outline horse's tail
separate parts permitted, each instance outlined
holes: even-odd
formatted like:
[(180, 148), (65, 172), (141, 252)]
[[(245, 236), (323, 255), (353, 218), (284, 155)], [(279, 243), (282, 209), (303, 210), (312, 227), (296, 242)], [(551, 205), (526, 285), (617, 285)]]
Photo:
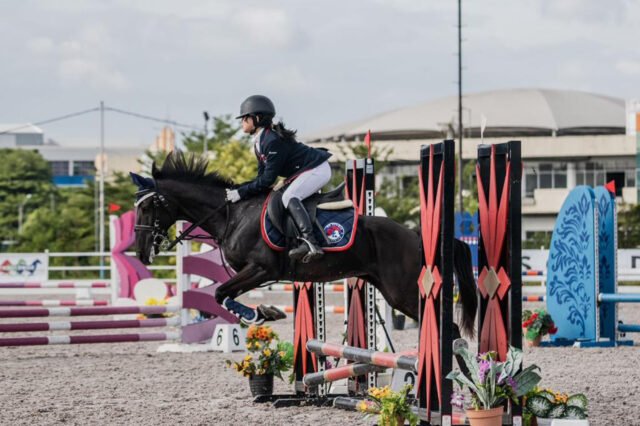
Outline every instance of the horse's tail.
[(455, 272), (458, 280), (461, 304), (462, 304), (461, 326), (463, 331), (471, 338), (474, 334), (474, 326), (478, 302), (476, 285), (473, 273), (471, 251), (468, 245), (464, 242), (454, 238), (454, 256), (453, 256)]

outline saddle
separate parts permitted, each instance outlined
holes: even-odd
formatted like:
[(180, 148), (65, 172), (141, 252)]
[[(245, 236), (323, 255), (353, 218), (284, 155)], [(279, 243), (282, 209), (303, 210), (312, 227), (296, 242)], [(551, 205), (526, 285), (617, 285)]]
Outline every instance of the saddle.
[[(344, 195), (345, 183), (343, 182), (337, 187), (328, 192), (315, 194), (302, 201), (306, 209), (313, 224), (320, 232), (323, 236), (326, 243), (331, 244), (325, 234), (323, 226), (318, 220), (317, 216), (318, 210), (345, 210), (353, 207), (352, 200), (346, 200)], [(267, 214), (273, 226), (288, 240), (296, 240), (298, 233), (297, 229), (282, 202), (282, 197), (285, 187), (272, 191), (267, 206)]]

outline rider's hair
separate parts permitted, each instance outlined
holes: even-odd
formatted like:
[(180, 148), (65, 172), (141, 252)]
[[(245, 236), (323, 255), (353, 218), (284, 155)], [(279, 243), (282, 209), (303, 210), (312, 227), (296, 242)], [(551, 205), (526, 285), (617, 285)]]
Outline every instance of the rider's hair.
[(295, 141), (295, 139), (297, 132), (298, 131), (286, 128), (284, 122), (280, 121), (272, 127), (273, 131), (279, 135), (283, 140), (288, 141)]

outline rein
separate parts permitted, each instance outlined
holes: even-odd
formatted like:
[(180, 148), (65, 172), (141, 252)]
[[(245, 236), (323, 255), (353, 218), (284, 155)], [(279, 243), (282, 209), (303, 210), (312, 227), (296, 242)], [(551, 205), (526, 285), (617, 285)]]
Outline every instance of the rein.
[[(153, 200), (152, 219), (153, 225), (134, 225), (134, 231), (152, 232), (153, 244), (158, 246), (163, 251), (168, 251), (174, 248), (177, 244), (198, 238), (203, 239), (210, 239), (214, 241), (220, 249), (222, 260), (222, 265), (230, 278), (232, 276), (227, 268), (222, 249), (222, 245), (226, 239), (229, 228), (230, 216), (230, 202), (226, 201), (207, 215), (196, 222), (192, 224), (172, 241), (169, 240), (167, 232), (161, 229), (159, 219), (157, 215), (157, 207), (162, 207), (168, 210), (169, 204), (165, 197), (157, 191), (150, 190), (137, 191), (136, 196), (141, 197), (133, 204), (136, 208), (144, 201), (149, 198)], [(195, 229), (204, 223), (216, 214), (221, 208), (226, 208), (226, 218), (224, 231), (222, 236), (219, 240), (210, 235), (188, 235)]]

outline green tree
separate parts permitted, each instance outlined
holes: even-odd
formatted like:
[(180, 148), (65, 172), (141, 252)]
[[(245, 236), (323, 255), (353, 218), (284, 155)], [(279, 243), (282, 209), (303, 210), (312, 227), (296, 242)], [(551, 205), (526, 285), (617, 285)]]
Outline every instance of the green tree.
[(618, 226), (618, 248), (636, 248), (640, 246), (640, 205), (619, 204), (618, 209), (618, 218), (617, 222)]
[(24, 220), (29, 211), (44, 203), (49, 203), (50, 195), (56, 191), (51, 182), (51, 176), (48, 164), (40, 154), (35, 151), (15, 149), (0, 149), (0, 155), (3, 160), (0, 164), (0, 241), (15, 241), (18, 237), (18, 223), (19, 207), (23, 204)]
[[(213, 124), (213, 129), (206, 139), (207, 146), (207, 150), (215, 152), (217, 147), (224, 145), (230, 142), (236, 141), (249, 142), (248, 135), (241, 135), (241, 125), (235, 122), (231, 115), (228, 114), (212, 118)], [(202, 153), (204, 149), (205, 141), (204, 133), (193, 131), (188, 134), (183, 134), (183, 138), (182, 142), (185, 148), (189, 152), (198, 153)]]

